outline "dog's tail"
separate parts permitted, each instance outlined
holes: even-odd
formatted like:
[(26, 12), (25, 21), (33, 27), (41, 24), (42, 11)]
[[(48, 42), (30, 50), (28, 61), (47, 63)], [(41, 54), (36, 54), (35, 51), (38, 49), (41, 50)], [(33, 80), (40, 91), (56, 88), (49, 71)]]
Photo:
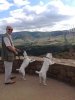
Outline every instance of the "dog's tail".
[(19, 71), (17, 72), (21, 73), (21, 70), (20, 69), (16, 69), (16, 71)]
[(41, 72), (39, 71), (35, 71), (35, 73), (39, 74)]
[(16, 71), (19, 71), (21, 69), (16, 69)]

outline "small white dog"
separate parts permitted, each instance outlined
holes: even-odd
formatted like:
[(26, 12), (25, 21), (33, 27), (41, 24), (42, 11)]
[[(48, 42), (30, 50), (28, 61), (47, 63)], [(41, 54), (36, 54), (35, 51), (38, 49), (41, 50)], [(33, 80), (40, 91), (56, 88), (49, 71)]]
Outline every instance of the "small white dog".
[(25, 75), (25, 69), (29, 64), (30, 63), (36, 61), (31, 59), (30, 59), (27, 54), (25, 50), (23, 54), (24, 55), (24, 59), (22, 64), (21, 65), (19, 69), (15, 69), (18, 71), (20, 71), (18, 72), (22, 74), (22, 78), (25, 80), (26, 80)]
[(49, 64), (50, 65), (54, 64), (54, 61), (52, 59), (52, 53), (47, 53), (46, 58), (45, 56), (44, 61), (42, 67), (40, 71), (35, 71), (38, 75), (39, 73), (40, 83), (41, 83), (43, 79), (43, 84), (46, 85), (47, 85), (46, 82), (46, 76), (48, 75), (46, 75), (49, 68)]

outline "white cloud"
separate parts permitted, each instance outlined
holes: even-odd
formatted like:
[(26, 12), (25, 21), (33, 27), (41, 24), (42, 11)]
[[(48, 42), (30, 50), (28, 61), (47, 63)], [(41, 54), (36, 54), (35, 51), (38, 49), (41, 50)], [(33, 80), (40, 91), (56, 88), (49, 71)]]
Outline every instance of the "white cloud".
[(11, 11), (10, 14), (12, 17), (17, 18), (22, 18), (26, 15), (23, 13), (23, 9), (16, 9), (18, 10)]
[(8, 10), (12, 5), (13, 7), (13, 4), (12, 3), (8, 3), (7, 0), (0, 0), (0, 11)]
[[(0, 24), (1, 22), (0, 26), (2, 25), (6, 26), (4, 25), (6, 24), (10, 24), (15, 27), (17, 31), (20, 30), (35, 30), (46, 31), (63, 30), (69, 28), (70, 28), (71, 25), (75, 25), (75, 7), (71, 7), (67, 5), (64, 5), (62, 2), (62, 0), (52, 0), (49, 2), (45, 4), (43, 3), (45, 2), (40, 1), (39, 4), (35, 5), (31, 5), (28, 1), (29, 0), (14, 0), (14, 4), (15, 6), (19, 6), (19, 9), (16, 9), (12, 11), (10, 11), (10, 16), (8, 18), (0, 19)], [(1, 2), (0, 0), (0, 3), (6, 4), (7, 3), (6, 0), (2, 0)], [(5, 24), (2, 24), (3, 23), (5, 22)]]
[(31, 3), (27, 1), (29, 0), (13, 0), (16, 5), (17, 6), (21, 6), (30, 4)]

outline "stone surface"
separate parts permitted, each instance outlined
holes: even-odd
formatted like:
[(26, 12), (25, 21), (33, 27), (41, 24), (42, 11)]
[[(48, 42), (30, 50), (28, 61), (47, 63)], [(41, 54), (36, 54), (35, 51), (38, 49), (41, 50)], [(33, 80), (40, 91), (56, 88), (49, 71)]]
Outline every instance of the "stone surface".
[(39, 80), (38, 76), (30, 75), (27, 74), (26, 77), (26, 81), (22, 80), (21, 75), (19, 74), (15, 74), (16, 78), (16, 80), (15, 78), (16, 83), (12, 85), (7, 85), (3, 84), (4, 80), (4, 73), (2, 74), (0, 74), (0, 100), (75, 100), (75, 87), (71, 86), (68, 85), (64, 83), (57, 80), (51, 79), (52, 78), (47, 78), (47, 86), (43, 86), (42, 84), (39, 84)]
[[(48, 77), (56, 79), (70, 84), (73, 85), (75, 85), (75, 61), (70, 59), (61, 59), (53, 58), (53, 59), (55, 62), (55, 64), (50, 66), (48, 71), (47, 74)], [(32, 75), (36, 75), (35, 71), (38, 70), (40, 70), (43, 62), (43, 58), (37, 57), (30, 57), (33, 58), (37, 61), (31, 63), (31, 65), (30, 63), (26, 69), (26, 73)], [(21, 59), (17, 59), (14, 61), (13, 68), (13, 72), (15, 73), (19, 73), (15, 70), (20, 67), (22, 62), (23, 62), (23, 58), (19, 58)], [(0, 59), (0, 73), (3, 73), (4, 71), (4, 66), (2, 61)]]

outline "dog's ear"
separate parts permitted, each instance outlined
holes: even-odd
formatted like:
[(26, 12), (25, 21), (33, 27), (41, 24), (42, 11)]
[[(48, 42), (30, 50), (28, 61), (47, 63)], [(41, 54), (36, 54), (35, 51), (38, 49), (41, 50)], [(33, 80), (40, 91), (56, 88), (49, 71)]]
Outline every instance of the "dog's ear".
[(23, 54), (25, 56), (27, 56), (27, 52), (25, 50)]

